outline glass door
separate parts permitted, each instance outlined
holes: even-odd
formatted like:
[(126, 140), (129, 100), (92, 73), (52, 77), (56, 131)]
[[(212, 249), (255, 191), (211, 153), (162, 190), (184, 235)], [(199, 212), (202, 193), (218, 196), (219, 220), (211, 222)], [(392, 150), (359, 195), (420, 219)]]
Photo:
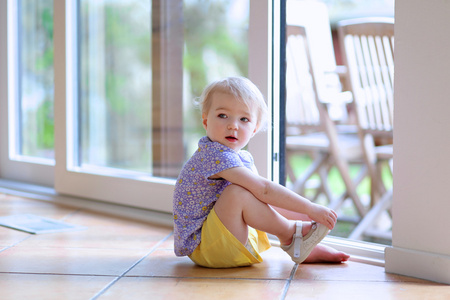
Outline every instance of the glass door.
[[(250, 43), (254, 44), (253, 49), (259, 48), (258, 44), (268, 42), (267, 38), (249, 38), (250, 23), (263, 23), (267, 27), (268, 6), (264, 9), (241, 0), (230, 1), (162, 0), (79, 1), (55, 2), (55, 15), (64, 16), (55, 22), (55, 49), (55, 98), (67, 100), (55, 103), (55, 113), (62, 117), (58, 119), (55, 133), (57, 157), (55, 183), (56, 190), (61, 193), (163, 211), (171, 211), (173, 183), (184, 162), (196, 149), (199, 138), (204, 135), (200, 114), (193, 102), (207, 83), (225, 76), (240, 76), (251, 77), (259, 71), (251, 69), (253, 63), (249, 63)], [(256, 78), (262, 91), (267, 90), (267, 78)], [(269, 65), (266, 55), (258, 65)], [(267, 164), (267, 158), (260, 159), (262, 164)], [(267, 67), (262, 67), (262, 74), (267, 73)], [(264, 143), (265, 137), (261, 137), (259, 141)]]
[[(281, 54), (286, 56), (281, 59), (286, 64), (281, 64), (280, 84), (286, 93), (279, 96), (287, 102), (280, 109), (280, 117), (285, 128), (280, 129), (280, 138), (284, 143), (281, 151), (285, 156), (286, 172), (280, 172), (280, 177), (286, 180), (287, 187), (317, 203), (328, 206), (338, 212), (339, 218), (337, 225), (330, 235), (391, 245), (392, 237), (391, 233), (392, 221), (388, 205), (381, 206), (392, 186), (392, 174), (389, 164), (390, 158), (386, 151), (384, 156), (375, 157), (376, 146), (383, 146), (387, 149), (392, 146), (392, 138), (377, 137), (374, 129), (370, 135), (365, 135), (359, 123), (358, 110), (354, 99), (362, 96), (352, 89), (351, 78), (346, 61), (343, 40), (338, 33), (343, 20), (348, 23), (353, 23), (348, 19), (371, 17), (365, 19), (365, 28), (373, 28), (374, 16), (382, 16), (390, 20), (393, 27), (394, 1), (347, 1), (348, 6), (337, 1), (286, 0), (286, 24), (282, 31)], [(373, 31), (367, 31), (361, 43), (368, 50), (359, 56), (361, 70), (365, 72), (360, 81), (376, 82), (379, 86), (361, 92), (367, 95), (366, 103), (372, 102), (381, 107), (382, 101), (376, 99), (375, 94), (380, 94), (381, 100), (384, 87), (381, 82), (381, 72), (375, 67), (367, 68), (363, 65), (372, 60), (381, 71), (388, 68), (381, 63), (388, 52), (380, 54), (381, 39), (377, 40)], [(382, 39), (388, 40), (393, 36), (391, 32)]]
[[(260, 88), (270, 106), (272, 97), (272, 42), (274, 8), (271, 0), (202, 1), (198, 0), (108, 0), (96, 1), (76, 0), (54, 1), (7, 0), (0, 3), (0, 58), (3, 63), (0, 72), (0, 179), (12, 181), (18, 188), (25, 187), (25, 183), (52, 188), (60, 194), (170, 212), (173, 185), (180, 168), (197, 146), (198, 139), (205, 134), (201, 124), (200, 114), (193, 102), (207, 83), (224, 76), (247, 76)], [(259, 171), (262, 175), (272, 178), (272, 136), (270, 130), (257, 135), (250, 144)]]

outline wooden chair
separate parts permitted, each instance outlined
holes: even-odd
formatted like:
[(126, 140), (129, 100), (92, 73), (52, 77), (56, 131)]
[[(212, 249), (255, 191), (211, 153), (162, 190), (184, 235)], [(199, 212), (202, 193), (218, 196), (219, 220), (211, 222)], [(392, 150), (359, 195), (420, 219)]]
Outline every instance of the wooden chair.
[[(304, 193), (305, 185), (314, 174), (319, 174), (320, 182), (316, 195), (321, 193), (325, 194), (331, 208), (337, 209), (345, 199), (351, 199), (359, 215), (363, 217), (367, 212), (356, 191), (356, 187), (364, 176), (365, 169), (353, 180), (350, 175), (349, 168), (350, 163), (363, 163), (362, 154), (358, 134), (338, 130), (328, 113), (324, 102), (331, 102), (333, 99), (319, 99), (316, 80), (310, 54), (304, 26), (288, 25), (286, 29), (286, 93), (287, 97), (286, 128), (287, 136), (286, 141), (287, 171), (289, 177), (293, 183), (293, 190), (300, 194)], [(341, 197), (334, 197), (328, 185), (328, 172), (332, 166), (336, 167), (345, 185), (346, 191)], [(300, 154), (311, 154), (313, 161), (306, 171), (297, 179), (294, 173), (290, 163), (292, 156)], [(341, 94), (336, 93), (334, 98), (339, 99)]]
[(353, 96), (356, 119), (365, 161), (367, 165), (371, 180), (371, 210), (353, 231), (349, 238), (360, 238), (362, 234), (367, 234), (370, 227), (380, 214), (390, 209), (392, 198), (392, 190), (386, 191), (382, 181), (380, 165), (388, 161), (392, 173), (393, 147), (393, 114), (394, 96), (393, 92), (394, 76), (394, 18), (361, 18), (357, 19), (340, 21), (337, 26), (339, 39), (348, 73), (347, 74)]
[(348, 117), (346, 107), (340, 104), (345, 101), (351, 101), (351, 93), (337, 93), (342, 92), (342, 75), (344, 75), (342, 66), (337, 66), (336, 61), (330, 19), (327, 6), (324, 2), (315, 0), (305, 0), (297, 1), (291, 0), (286, 2), (286, 21), (287, 25), (295, 25), (305, 27), (311, 59), (311, 63), (314, 67), (314, 73), (316, 80), (317, 89), (320, 99), (326, 99), (333, 98), (332, 102), (328, 104), (328, 112), (333, 120), (344, 120)]

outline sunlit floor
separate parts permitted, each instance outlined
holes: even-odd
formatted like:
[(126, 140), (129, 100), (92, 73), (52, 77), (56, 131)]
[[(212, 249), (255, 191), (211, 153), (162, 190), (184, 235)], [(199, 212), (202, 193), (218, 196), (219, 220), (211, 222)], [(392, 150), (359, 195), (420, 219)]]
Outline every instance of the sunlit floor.
[(0, 216), (28, 213), (60, 220), (74, 224), (88, 226), (86, 230), (69, 232), (34, 235), (0, 226), (0, 299), (211, 299), (412, 299), (450, 299), (450, 286), (385, 273), (382, 267), (353, 262), (336, 265), (318, 264), (297, 266), (278, 248), (274, 247), (263, 254), (264, 262), (255, 266), (235, 269), (208, 269), (195, 266), (188, 258), (177, 258), (173, 253), (172, 229), (143, 222), (96, 213), (85, 210), (59, 206), (46, 202), (0, 194)]

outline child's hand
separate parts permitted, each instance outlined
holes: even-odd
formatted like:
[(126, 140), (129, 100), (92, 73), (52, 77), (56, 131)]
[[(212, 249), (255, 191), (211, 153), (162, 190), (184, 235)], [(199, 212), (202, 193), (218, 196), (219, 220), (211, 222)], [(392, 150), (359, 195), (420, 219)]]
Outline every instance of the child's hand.
[(309, 217), (313, 220), (326, 226), (331, 230), (333, 229), (337, 220), (337, 213), (332, 210), (324, 206), (313, 203), (311, 203), (312, 205), (311, 211), (309, 215)]

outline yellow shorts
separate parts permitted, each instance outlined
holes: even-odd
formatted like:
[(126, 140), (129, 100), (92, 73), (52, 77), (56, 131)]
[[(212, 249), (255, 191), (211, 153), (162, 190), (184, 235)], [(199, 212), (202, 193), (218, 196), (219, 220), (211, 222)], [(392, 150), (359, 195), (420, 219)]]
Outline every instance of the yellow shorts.
[(223, 224), (218, 217), (213, 208), (202, 227), (201, 242), (189, 257), (192, 261), (201, 266), (213, 268), (228, 268), (233, 267), (248, 266), (253, 264), (263, 262), (260, 253), (270, 248), (270, 244), (266, 233), (249, 227), (249, 235), (247, 245), (243, 245)]

